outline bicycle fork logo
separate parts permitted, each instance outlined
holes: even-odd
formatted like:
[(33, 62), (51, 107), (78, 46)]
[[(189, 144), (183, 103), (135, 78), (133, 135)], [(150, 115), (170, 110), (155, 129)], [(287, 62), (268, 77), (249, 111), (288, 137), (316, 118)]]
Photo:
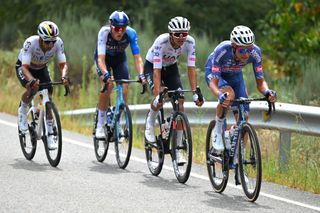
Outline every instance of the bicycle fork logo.
[(237, 128), (234, 133), (233, 137), (232, 138), (231, 145), (230, 156), (233, 157), (235, 152), (237, 142), (238, 136), (238, 128)]

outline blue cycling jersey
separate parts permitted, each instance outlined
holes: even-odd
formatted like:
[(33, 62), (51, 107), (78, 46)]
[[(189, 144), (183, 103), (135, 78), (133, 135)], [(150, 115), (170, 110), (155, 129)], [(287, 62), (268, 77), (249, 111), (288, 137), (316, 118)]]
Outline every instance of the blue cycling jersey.
[(110, 30), (110, 26), (104, 25), (100, 30), (98, 34), (98, 38), (97, 45), (95, 52), (95, 58), (99, 55), (105, 55), (114, 56), (125, 52), (125, 50), (130, 43), (131, 50), (133, 55), (140, 54), (140, 49), (138, 43), (138, 39), (136, 31), (132, 28), (128, 26), (127, 25), (126, 31), (120, 41), (117, 41), (112, 38)]
[(206, 80), (208, 84), (212, 78), (220, 79), (220, 77), (227, 81), (234, 82), (241, 81), (242, 78), (239, 78), (239, 76), (242, 76), (243, 67), (248, 64), (252, 63), (255, 76), (256, 79), (260, 79), (264, 78), (262, 63), (261, 50), (257, 45), (254, 45), (253, 49), (248, 60), (244, 63), (235, 60), (235, 55), (230, 41), (222, 41), (209, 56), (205, 66)]

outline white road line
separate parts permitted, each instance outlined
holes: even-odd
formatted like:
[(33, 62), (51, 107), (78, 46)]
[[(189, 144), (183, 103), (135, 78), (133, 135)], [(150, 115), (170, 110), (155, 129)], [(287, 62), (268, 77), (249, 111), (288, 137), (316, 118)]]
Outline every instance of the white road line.
[[(292, 200), (284, 198), (270, 194), (262, 192), (260, 192), (260, 195), (276, 200), (288, 203), (307, 208), (318, 211), (320, 211), (320, 207), (318, 207), (299, 202)], [(93, 149), (93, 146), (86, 143), (80, 142), (69, 138), (63, 137), (63, 141), (66, 141), (75, 145), (81, 146), (86, 148)], [(209, 181), (209, 177), (205, 176), (195, 173), (191, 173), (190, 175), (195, 178), (201, 179), (207, 181)], [(17, 128), (17, 124), (15, 123), (10, 122), (6, 121), (0, 119), (0, 123), (8, 126)], [(146, 163), (146, 160), (131, 155), (130, 160), (132, 160), (141, 163)], [(173, 168), (165, 165), (162, 167), (167, 170), (173, 171)], [(228, 184), (228, 188), (230, 185), (230, 187), (243, 190), (242, 189), (233, 184)], [(109, 149), (109, 153), (115, 155), (114, 151)]]

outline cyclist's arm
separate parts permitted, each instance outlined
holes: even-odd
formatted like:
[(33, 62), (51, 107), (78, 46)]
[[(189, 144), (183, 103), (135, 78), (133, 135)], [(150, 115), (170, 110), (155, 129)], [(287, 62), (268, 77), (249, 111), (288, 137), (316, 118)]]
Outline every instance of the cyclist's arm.
[(107, 71), (107, 68), (105, 62), (105, 58), (106, 56), (102, 54), (100, 55), (98, 55), (98, 64), (99, 68), (102, 72), (102, 76), (101, 74), (100, 78), (103, 79), (104, 75)]
[(136, 71), (137, 69), (138, 74), (143, 74), (143, 62), (140, 54), (135, 54), (134, 57), (135, 65)]
[(154, 96), (155, 97), (160, 93), (161, 89), (161, 69), (159, 69), (155, 68), (153, 71), (153, 80), (154, 86), (153, 90)]
[(66, 62), (61, 62), (63, 63), (59, 63), (59, 70), (60, 68), (62, 78), (63, 78), (68, 76), (68, 67)]
[(256, 79), (257, 88), (260, 93), (264, 94), (265, 91), (269, 89), (267, 83), (264, 79), (265, 78), (259, 78), (261, 79)]
[(24, 75), (27, 81), (29, 81), (33, 79), (34, 79), (34, 78), (30, 72), (29, 69), (29, 65), (27, 64), (23, 64), (21, 67)]
[[(191, 89), (195, 91), (196, 90), (197, 82), (196, 68), (194, 66), (192, 67), (188, 66), (188, 74), (189, 82)], [(196, 93), (194, 92), (193, 92), (194, 94)]]

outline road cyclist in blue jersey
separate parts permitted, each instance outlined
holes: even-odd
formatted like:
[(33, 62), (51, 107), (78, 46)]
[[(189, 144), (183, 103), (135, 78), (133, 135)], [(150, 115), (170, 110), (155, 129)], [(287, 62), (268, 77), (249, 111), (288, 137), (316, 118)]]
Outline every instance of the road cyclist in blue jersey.
[[(110, 95), (114, 84), (109, 80), (112, 75), (115, 80), (124, 79), (128, 79), (130, 78), (125, 50), (130, 45), (132, 54), (134, 58), (135, 68), (139, 74), (139, 78), (145, 85), (146, 81), (143, 72), (143, 62), (140, 55), (140, 51), (137, 34), (135, 30), (129, 26), (129, 18), (125, 12), (121, 11), (114, 11), (109, 18), (109, 23), (103, 26), (98, 33), (98, 39), (94, 57), (96, 68), (100, 81), (101, 87), (103, 87), (106, 82), (108, 82), (108, 86), (106, 90), (99, 95), (98, 108), (98, 121), (95, 133), (96, 137), (101, 139), (106, 137), (105, 132), (106, 111), (110, 105)], [(128, 83), (123, 83), (123, 93), (125, 102), (127, 102), (128, 87)]]
[[(267, 83), (264, 78), (264, 70), (262, 64), (262, 57), (260, 48), (255, 43), (255, 38), (254, 34), (249, 27), (241, 25), (234, 27), (230, 35), (230, 40), (221, 42), (208, 57), (205, 67), (205, 76), (207, 84), (212, 92), (218, 99), (218, 103), (216, 113), (216, 125), (215, 125), (212, 138), (213, 148), (218, 151), (222, 151), (224, 148), (222, 140), (222, 128), (229, 108), (236, 105), (236, 103), (232, 103), (233, 100), (242, 97), (248, 97), (246, 87), (243, 76), (243, 67), (248, 64), (252, 64), (258, 91), (268, 98), (270, 102), (275, 103), (278, 94), (273, 90), (270, 90)], [(249, 107), (248, 103), (245, 107), (245, 117), (248, 121)], [(234, 111), (235, 118), (237, 119), (238, 112)]]

